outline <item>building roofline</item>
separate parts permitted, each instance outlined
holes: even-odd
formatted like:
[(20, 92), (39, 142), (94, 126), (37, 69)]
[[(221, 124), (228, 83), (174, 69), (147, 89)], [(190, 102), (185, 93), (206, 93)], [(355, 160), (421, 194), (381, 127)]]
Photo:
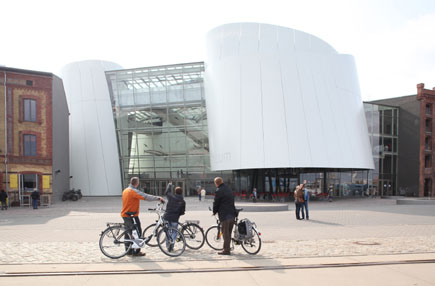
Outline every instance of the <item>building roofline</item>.
[(408, 97), (413, 97), (418, 95), (416, 94), (412, 94), (414, 95), (408, 95), (395, 97), (387, 98), (379, 99), (371, 101), (365, 101), (368, 103), (375, 103), (381, 101), (393, 99), (398, 99)]
[(204, 64), (204, 61), (199, 61), (197, 62), (189, 62), (173, 64), (162, 65), (150, 66), (134, 68), (124, 69), (112, 70), (108, 70), (104, 72), (110, 72), (126, 71), (130, 71), (144, 69), (157, 68), (175, 66), (179, 66), (191, 64)]
[(30, 74), (42, 76), (46, 76), (50, 77), (54, 76), (54, 74), (49, 72), (45, 72), (39, 71), (30, 70), (15, 68), (0, 66), (0, 71), (16, 73), (26, 74)]
[(377, 101), (363, 101), (363, 105), (364, 103), (377, 105), (381, 106), (385, 106), (388, 107), (397, 108), (397, 106), (385, 104), (376, 102)]

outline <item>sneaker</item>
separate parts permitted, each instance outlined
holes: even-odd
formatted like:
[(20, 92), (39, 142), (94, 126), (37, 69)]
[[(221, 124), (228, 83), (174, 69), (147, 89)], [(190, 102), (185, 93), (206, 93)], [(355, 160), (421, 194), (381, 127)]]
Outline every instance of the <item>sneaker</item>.
[(133, 256), (144, 256), (147, 254), (145, 253), (140, 252), (131, 254)]
[(172, 252), (174, 247), (174, 246), (172, 243), (170, 246), (169, 244), (168, 251), (168, 252)]

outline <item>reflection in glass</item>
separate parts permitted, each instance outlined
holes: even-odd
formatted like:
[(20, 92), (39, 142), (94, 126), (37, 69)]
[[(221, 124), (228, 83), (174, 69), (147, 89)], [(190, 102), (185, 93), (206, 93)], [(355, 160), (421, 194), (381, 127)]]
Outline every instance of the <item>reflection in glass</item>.
[(225, 173), (230, 175), (232, 182), (232, 172), (211, 172), (210, 167), (208, 144), (208, 137), (203, 82), (204, 63), (189, 63), (184, 64), (145, 68), (123, 71), (111, 71), (106, 73), (108, 79), (112, 100), (120, 154), (120, 159), (124, 184), (127, 185), (131, 176), (139, 175), (150, 192), (158, 194), (169, 180), (179, 180), (179, 184), (183, 185), (186, 195), (193, 195), (199, 185), (207, 185), (211, 186), (210, 192), (215, 190), (213, 180), (215, 176), (221, 176)]

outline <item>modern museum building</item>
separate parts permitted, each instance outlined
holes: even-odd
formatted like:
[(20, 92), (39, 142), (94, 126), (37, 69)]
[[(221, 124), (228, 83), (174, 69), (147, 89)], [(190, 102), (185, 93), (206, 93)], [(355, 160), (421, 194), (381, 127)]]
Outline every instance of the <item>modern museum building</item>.
[[(181, 186), (187, 195), (195, 195), (199, 185), (212, 194), (215, 190), (213, 179), (220, 175), (233, 189), (237, 197), (248, 197), (256, 187), (260, 198), (287, 200), (297, 184), (307, 179), (309, 190), (320, 196), (327, 193), (337, 196), (356, 196), (385, 193), (384, 187), (393, 190), (397, 180), (393, 148), (395, 122), (398, 115), (394, 108), (362, 102), (355, 63), (352, 56), (339, 53), (326, 42), (312, 35), (288, 28), (258, 23), (236, 23), (219, 26), (208, 33), (206, 41), (206, 57), (204, 62), (200, 62), (127, 69), (103, 61), (90, 61), (73, 63), (65, 67), (62, 75), (70, 106), (70, 135), (72, 187), (81, 188), (87, 196), (119, 195), (132, 176), (138, 176), (144, 189), (151, 194), (162, 194), (169, 180)], [(384, 163), (384, 144), (379, 144), (382, 137), (371, 128), (390, 113), (383, 110), (391, 110), (390, 126), (391, 130), (390, 162)], [(383, 178), (383, 164), (390, 164), (389, 175)], [(373, 152), (382, 146), (382, 154)], [(105, 188), (95, 187), (102, 181)]]

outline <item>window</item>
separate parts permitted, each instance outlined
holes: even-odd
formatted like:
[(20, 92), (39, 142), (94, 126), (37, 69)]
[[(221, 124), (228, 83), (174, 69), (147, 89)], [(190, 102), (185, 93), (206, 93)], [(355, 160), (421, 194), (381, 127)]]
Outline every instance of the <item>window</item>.
[(432, 121), (429, 117), (429, 119), (426, 119), (425, 122), (425, 130), (427, 133), (431, 133), (432, 131)]
[(431, 155), (426, 155), (425, 158), (425, 168), (431, 168)]
[(34, 135), (25, 134), (23, 137), (24, 145), (24, 156), (36, 156), (36, 136)]
[(428, 135), (425, 139), (425, 150), (429, 151), (433, 148), (430, 148), (433, 146), (431, 146), (432, 144), (430, 135), (429, 137)]
[(36, 174), (23, 174), (22, 177), (22, 185), (25, 191), (26, 190), (32, 190), (36, 188), (38, 188), (38, 175)]
[(33, 81), (31, 80), (26, 80), (26, 85), (29, 86), (33, 86)]
[(432, 112), (432, 108), (431, 104), (426, 104), (426, 115), (430, 115), (432, 114), (431, 110)]
[(23, 107), (24, 115), (24, 121), (36, 122), (36, 100), (28, 99), (24, 99), (23, 101), (24, 109)]

